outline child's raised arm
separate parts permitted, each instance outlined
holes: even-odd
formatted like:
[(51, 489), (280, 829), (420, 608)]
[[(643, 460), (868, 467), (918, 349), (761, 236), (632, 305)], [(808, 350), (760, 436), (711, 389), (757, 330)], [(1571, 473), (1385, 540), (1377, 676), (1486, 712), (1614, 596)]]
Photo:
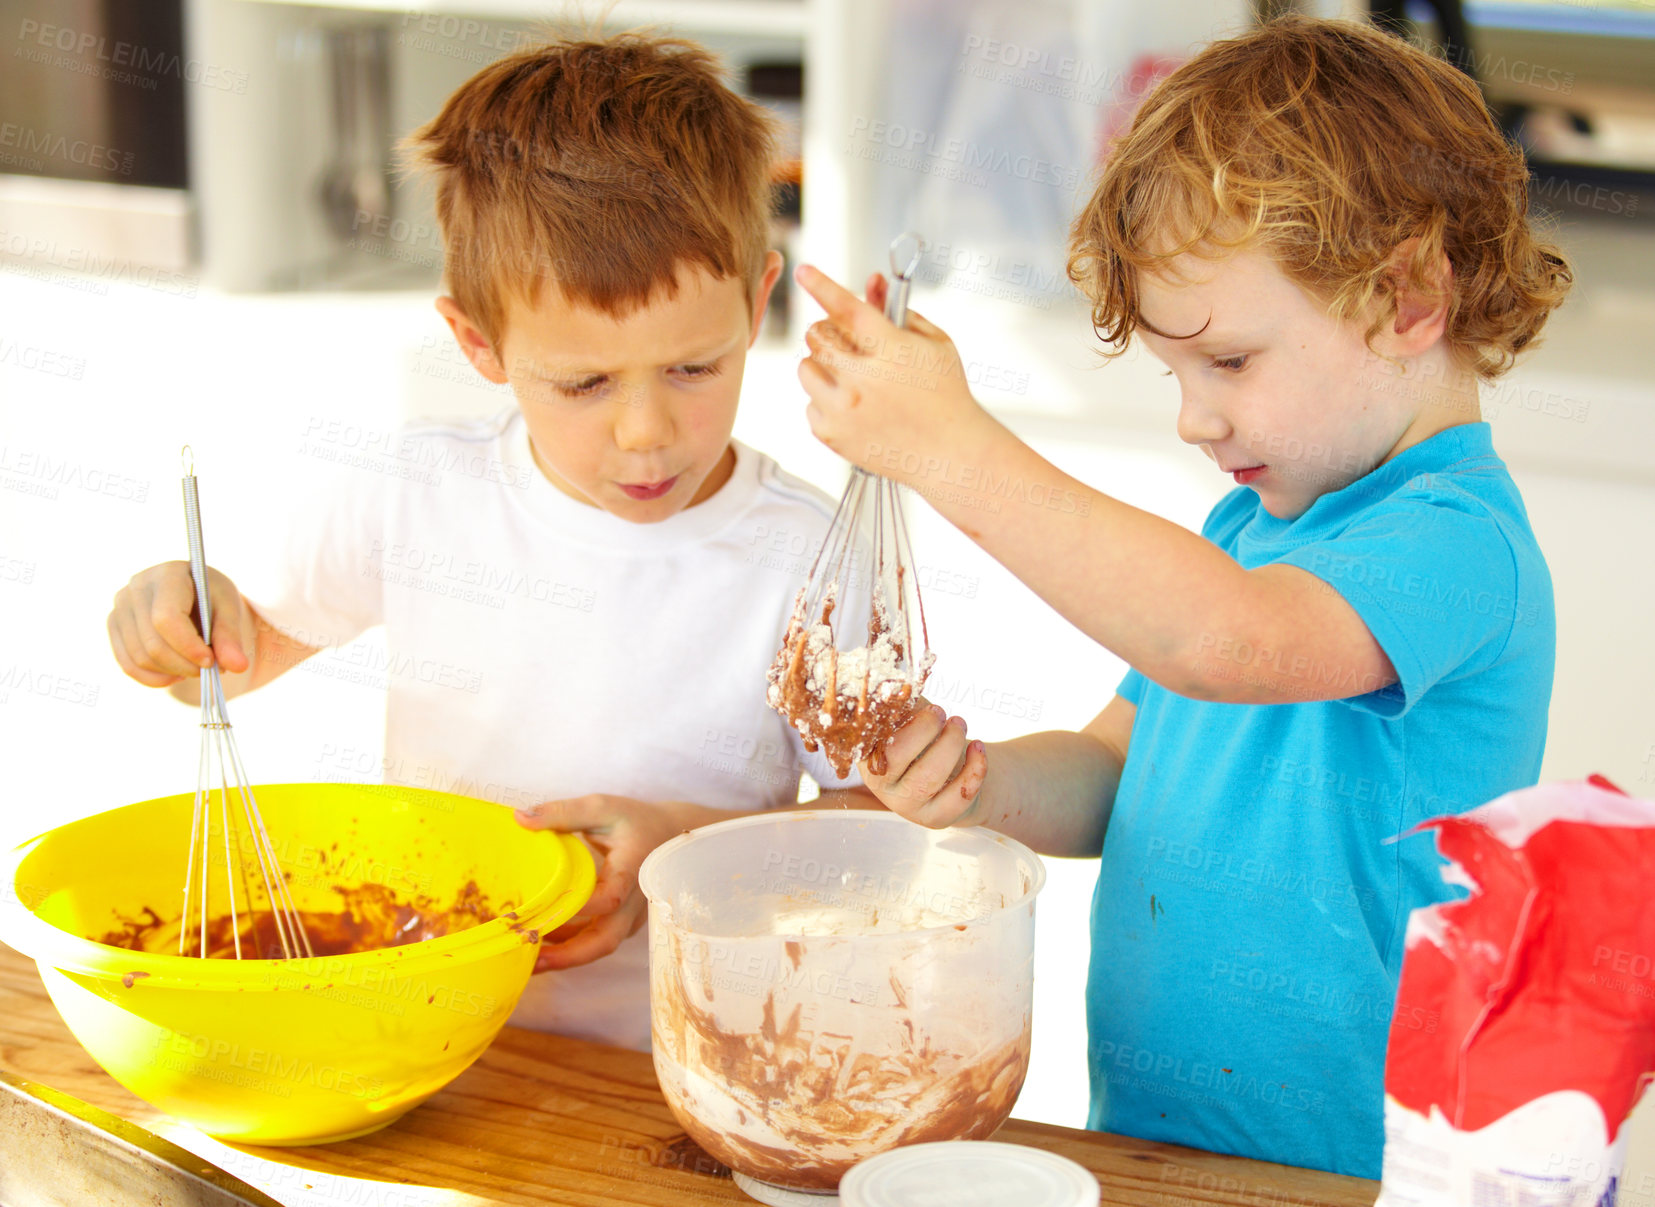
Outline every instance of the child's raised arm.
[[(1249, 570), (1199, 535), (1092, 489), (1049, 463), (981, 408), (970, 392), (958, 353), (946, 333), (910, 310), (907, 328), (896, 328), (877, 310), (808, 265), (799, 268), (796, 279), (829, 313), (806, 333), (811, 355), (800, 364), (799, 377), (811, 400), (807, 413), (815, 435), (847, 460), (910, 486), (944, 516), (1084, 632), (1160, 685), (1187, 697), (1239, 704), (1339, 698), (1381, 689), (1398, 678), (1389, 660), (1352, 606), (1313, 575), (1293, 565), (1271, 565)], [(1248, 649), (1248, 675), (1235, 676), (1220, 650)], [(1016, 492), (995, 488), (1019, 482)]]

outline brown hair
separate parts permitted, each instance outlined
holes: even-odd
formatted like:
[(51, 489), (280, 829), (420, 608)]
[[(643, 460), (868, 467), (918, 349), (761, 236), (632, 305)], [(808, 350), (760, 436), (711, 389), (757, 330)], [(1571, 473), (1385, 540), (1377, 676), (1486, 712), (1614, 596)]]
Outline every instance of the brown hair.
[(487, 338), (498, 347), (508, 297), (533, 304), (547, 280), (570, 300), (622, 317), (662, 290), (672, 297), (680, 264), (702, 265), (716, 277), (744, 280), (750, 301), (768, 251), (775, 122), (766, 111), (728, 88), (714, 55), (691, 42), (630, 32), (603, 39), (553, 41), (520, 49), (475, 73), (448, 99), (439, 115), (402, 142), (406, 162), (435, 176), (436, 210), (444, 241), (446, 287)]
[(1371, 315), (1369, 341), (1395, 317), (1394, 253), (1411, 237), (1419, 242), (1398, 268), (1416, 289), (1441, 296), (1439, 265), (1444, 253), (1453, 269), (1446, 339), (1457, 360), (1485, 380), (1498, 376), (1531, 344), (1572, 283), (1572, 271), (1558, 248), (1538, 240), (1527, 219), (1527, 169), (1521, 152), (1502, 136), (1473, 80), (1439, 59), (1363, 23), (1288, 16), (1239, 37), (1214, 43), (1166, 78), (1145, 100), (1124, 137), (1111, 150), (1094, 193), (1072, 226), (1068, 275), (1091, 300), (1094, 329), (1118, 356), (1139, 324), (1138, 274), (1159, 269), (1183, 251), (1215, 257), (1243, 247), (1258, 247), (1340, 319)]

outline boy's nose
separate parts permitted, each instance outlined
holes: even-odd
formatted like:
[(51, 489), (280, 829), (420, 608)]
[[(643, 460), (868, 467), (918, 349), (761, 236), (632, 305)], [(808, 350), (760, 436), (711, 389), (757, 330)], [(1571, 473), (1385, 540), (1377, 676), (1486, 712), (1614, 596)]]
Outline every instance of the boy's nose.
[(627, 386), (613, 401), (615, 442), (623, 451), (643, 451), (668, 445), (673, 441), (674, 425), (669, 404), (647, 386)]
[(1177, 434), (1182, 441), (1194, 445), (1216, 443), (1231, 435), (1231, 426), (1221, 412), (1187, 389), (1181, 392), (1180, 407), (1177, 422)]

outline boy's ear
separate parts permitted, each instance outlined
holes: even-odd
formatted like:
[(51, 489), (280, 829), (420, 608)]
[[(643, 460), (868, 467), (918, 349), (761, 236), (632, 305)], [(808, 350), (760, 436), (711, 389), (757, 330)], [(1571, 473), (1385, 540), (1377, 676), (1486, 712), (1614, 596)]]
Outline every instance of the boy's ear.
[(1405, 357), (1420, 355), (1438, 343), (1445, 333), (1453, 290), (1453, 270), (1446, 253), (1439, 253), (1438, 262), (1429, 269), (1429, 287), (1421, 287), (1408, 269), (1418, 253), (1419, 238), (1411, 237), (1399, 244), (1391, 256), (1389, 268), (1394, 287), (1395, 315), (1388, 332), (1384, 333), (1392, 354)]
[(452, 296), (444, 295), (436, 298), (435, 307), (447, 322), (458, 344), (474, 368), (487, 379), (496, 384), (507, 384), (508, 379), (499, 358), (488, 340)]
[(784, 264), (782, 255), (777, 250), (771, 250), (767, 253), (763, 274), (754, 292), (749, 342), (749, 348), (755, 343), (760, 333), (763, 319), (770, 296), (782, 272)]

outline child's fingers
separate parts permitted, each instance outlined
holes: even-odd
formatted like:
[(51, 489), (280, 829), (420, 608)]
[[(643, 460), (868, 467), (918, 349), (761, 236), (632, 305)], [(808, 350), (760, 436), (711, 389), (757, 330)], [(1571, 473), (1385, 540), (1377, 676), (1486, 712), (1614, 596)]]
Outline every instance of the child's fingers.
[(956, 823), (973, 805), (986, 777), (987, 769), (986, 749), (982, 742), (974, 740), (966, 746), (964, 760), (957, 774), (935, 793), (931, 801), (916, 811), (913, 820), (933, 828), (938, 828)]
[(553, 930), (542, 935), (541, 940), (542, 944), (563, 942), (573, 937), (590, 924), (593, 918), (582, 913), (577, 914)]
[(614, 820), (614, 812), (601, 793), (584, 796), (545, 801), (515, 809), (516, 820), (528, 829), (551, 829), (565, 832), (605, 830)]
[(860, 299), (810, 264), (801, 264), (795, 271), (795, 280), (827, 313), (830, 318), (854, 335), (870, 335), (877, 332), (886, 324), (879, 309)]
[(247, 670), (250, 665), (248, 650), (256, 639), (248, 610), (239, 591), (227, 577), (209, 569), (209, 588), (213, 614), (212, 637), (213, 652), (223, 670), (236, 673)]
[(619, 908), (638, 893), (637, 868), (639, 861), (631, 857), (632, 853), (618, 847), (606, 853), (601, 861), (591, 895), (581, 910), (582, 914), (594, 917), (607, 914)]
[(951, 338), (940, 328), (917, 311), (911, 310), (906, 311), (905, 327), (928, 339), (951, 344)]
[[(181, 675), (194, 675), (214, 662), (213, 653), (202, 639), (189, 613), (158, 602), (151, 611), (137, 613), (134, 618), (139, 639), (157, 667)], [(215, 632), (219, 626), (215, 617)]]
[(600, 846), (597, 876), (590, 896), (577, 917), (596, 917), (610, 913), (638, 894), (637, 870), (648, 849), (629, 839), (630, 827), (615, 826), (619, 818), (613, 798), (600, 794), (590, 794), (585, 796), (548, 801), (520, 808), (514, 812), (518, 823), (530, 829), (549, 829), (567, 833), (600, 834), (611, 840), (596, 844), (588, 837), (588, 846)]
[(811, 400), (805, 412), (813, 435), (831, 447), (835, 447), (833, 440), (836, 430), (832, 416), (842, 412), (853, 400), (853, 392), (841, 384), (829, 369), (812, 357), (801, 361), (797, 374), (800, 384)]
[(832, 319), (822, 319), (808, 327), (804, 337), (806, 345), (816, 360), (835, 372), (877, 377), (882, 366), (907, 363), (918, 353), (904, 349), (918, 347), (917, 341), (899, 336), (881, 337), (858, 336), (847, 331)]
[(888, 296), (888, 284), (885, 277), (878, 272), (870, 274), (865, 289), (865, 296), (868, 303), (883, 312)]
[(975, 798), (985, 783), (988, 771), (988, 762), (985, 744), (979, 740), (973, 740), (967, 745), (966, 765), (957, 781), (961, 795), (968, 798)]
[(814, 401), (819, 395), (825, 395), (838, 388), (838, 382), (831, 370), (813, 355), (801, 360), (797, 375), (801, 385)]
[(899, 777), (886, 782), (887, 789), (917, 803), (935, 797), (957, 772), (963, 759), (967, 740), (966, 724), (962, 718), (954, 717), (946, 721), (935, 738), (917, 758), (913, 759)]
[(841, 360), (855, 357), (860, 354), (851, 338), (840, 328), (830, 320), (820, 320), (807, 328), (804, 336), (806, 345), (815, 358), (833, 366)]
[(190, 618), (189, 606), (170, 592), (158, 589), (145, 606), (141, 604), (127, 611), (132, 627), (121, 630), (128, 640), (128, 648), (150, 669), (178, 677), (193, 677), (214, 661), (212, 655)]
[(215, 614), (213, 644), (214, 653), (224, 671), (234, 673), (246, 672), (252, 664), (251, 650), (256, 649), (256, 634), (249, 616), (244, 609), (238, 609), (234, 620), (221, 622)]
[(620, 909), (594, 919), (568, 939), (542, 943), (535, 965), (535, 972), (567, 968), (589, 963), (613, 952), (622, 942), (639, 929), (647, 917), (647, 904), (641, 896), (635, 901), (629, 901)]
[(942, 731), (947, 718), (947, 712), (935, 704), (924, 703), (909, 720), (887, 743), (886, 754), (888, 770), (884, 783), (893, 784), (903, 776), (911, 764), (935, 739)]
[(151, 687), (166, 687), (178, 681), (183, 676), (163, 673), (148, 668), (147, 655), (142, 665), (130, 650), (135, 641), (135, 637), (130, 640), (122, 628), (130, 628), (130, 616), (113, 611), (105, 622), (112, 651), (122, 671), (140, 684)]
[(153, 657), (152, 669), (190, 677), (213, 662), (212, 654), (190, 617), (196, 603), (193, 583), (187, 562), (172, 562), (153, 567), (134, 576), (116, 596), (113, 608), (131, 621), (122, 627), (130, 653), (142, 663)]

